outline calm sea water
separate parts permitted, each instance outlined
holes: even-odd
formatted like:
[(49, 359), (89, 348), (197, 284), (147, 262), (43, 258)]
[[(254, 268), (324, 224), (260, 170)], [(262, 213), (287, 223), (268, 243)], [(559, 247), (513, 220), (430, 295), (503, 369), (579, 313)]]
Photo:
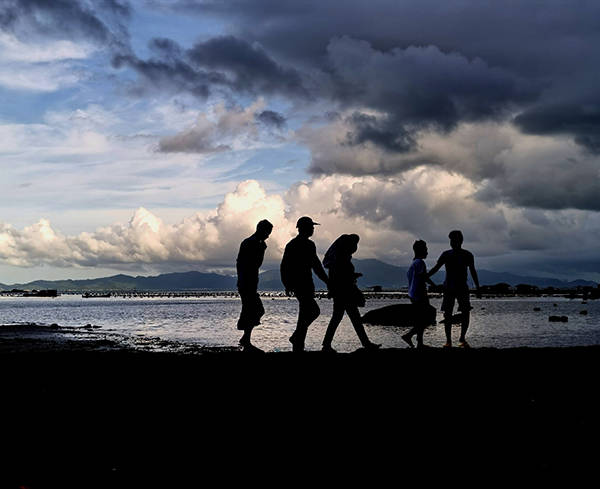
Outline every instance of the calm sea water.
[[(89, 324), (100, 326), (100, 331), (143, 339), (147, 337), (207, 346), (237, 346), (240, 335), (235, 326), (241, 307), (240, 299), (228, 297), (132, 299), (128, 298), (103, 298), (85, 299), (77, 295), (63, 295), (57, 298), (0, 298), (0, 324), (38, 323), (42, 325), (56, 323), (62, 326), (82, 326)], [(590, 301), (584, 304), (580, 299), (547, 298), (472, 299), (473, 308), (468, 338), (473, 347), (496, 347), (501, 348), (521, 346), (535, 347), (589, 345), (600, 344), (600, 301)], [(296, 299), (279, 298), (262, 298), (266, 312), (262, 324), (255, 329), (253, 340), (256, 345), (268, 351), (290, 351), (288, 339), (295, 327), (297, 312)], [(309, 329), (306, 346), (310, 350), (319, 350), (332, 310), (332, 300), (320, 299), (321, 315)], [(367, 326), (367, 331), (372, 341), (382, 343), (384, 347), (405, 347), (400, 337), (407, 329), (387, 326)], [(361, 346), (346, 316), (338, 328), (333, 347), (342, 352), (353, 351)], [(425, 343), (440, 347), (445, 341), (443, 324), (428, 328), (425, 334)], [(361, 312), (400, 302), (407, 302), (407, 299), (370, 299)], [(563, 315), (569, 318), (567, 323), (548, 322), (549, 315)], [(441, 300), (434, 298), (431, 303), (438, 309), (439, 321)], [(460, 328), (456, 325), (453, 336), (457, 340)], [(587, 315), (580, 314), (587, 309)]]

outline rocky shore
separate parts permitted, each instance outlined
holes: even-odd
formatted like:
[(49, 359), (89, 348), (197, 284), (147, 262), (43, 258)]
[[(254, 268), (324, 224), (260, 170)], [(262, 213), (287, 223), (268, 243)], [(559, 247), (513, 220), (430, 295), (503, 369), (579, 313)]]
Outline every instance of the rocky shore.
[(445, 350), (434, 348), (422, 351), (399, 349), (331, 355), (309, 352), (300, 356), (285, 352), (250, 355), (233, 349), (173, 349), (172, 353), (139, 347), (84, 327), (76, 331), (31, 325), (25, 335), (22, 326), (0, 328), (0, 364), (3, 380), (3, 487), (149, 487), (141, 481), (169, 480), (163, 487), (183, 487), (182, 480), (207, 481), (213, 477), (225, 484), (280, 480), (282, 485), (290, 483), (367, 483), (374, 488), (389, 480), (400, 485), (418, 474), (423, 482), (439, 478), (462, 481), (483, 476), (496, 478), (578, 476), (593, 468), (597, 454), (599, 400), (597, 390), (597, 369), (600, 347)]

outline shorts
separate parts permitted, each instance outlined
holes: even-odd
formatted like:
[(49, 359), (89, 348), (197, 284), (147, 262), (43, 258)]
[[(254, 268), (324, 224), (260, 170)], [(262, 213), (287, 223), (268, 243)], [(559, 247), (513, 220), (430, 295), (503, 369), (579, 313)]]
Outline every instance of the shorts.
[(245, 330), (249, 328), (252, 328), (260, 323), (260, 319), (264, 314), (265, 311), (262, 302), (258, 293), (254, 292), (249, 293), (245, 292), (240, 292), (242, 304), (242, 310), (237, 325), (237, 330)]
[(418, 299), (409, 298), (413, 307), (413, 317), (412, 319), (415, 325), (421, 327), (425, 327), (430, 324), (432, 324), (431, 319), (429, 318), (431, 306), (430, 305), (428, 296), (425, 296)]
[(463, 312), (469, 312), (472, 308), (470, 304), (470, 294), (469, 289), (466, 287), (459, 289), (444, 289), (443, 294), (443, 299), (441, 309), (444, 313), (452, 314), (454, 307), (455, 301), (458, 302), (458, 311)]

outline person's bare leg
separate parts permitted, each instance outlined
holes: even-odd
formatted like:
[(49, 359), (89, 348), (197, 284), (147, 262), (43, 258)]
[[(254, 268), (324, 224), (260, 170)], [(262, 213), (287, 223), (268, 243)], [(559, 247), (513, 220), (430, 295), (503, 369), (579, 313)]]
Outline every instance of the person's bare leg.
[(419, 325), (417, 328), (416, 334), (417, 338), (417, 348), (421, 348), (424, 346), (423, 339), (425, 327), (424, 325)]
[(470, 312), (465, 310), (462, 314), (461, 328), (461, 332), (460, 336), (459, 341), (463, 346), (468, 346), (468, 343), (466, 341), (466, 335), (470, 322)]
[(452, 312), (445, 312), (444, 315), (444, 325), (446, 338), (446, 342), (445, 347), (451, 347), (452, 345)]
[(251, 344), (251, 338), (252, 328), (246, 328), (239, 342), (241, 346), (247, 346)]
[(371, 342), (368, 337), (366, 333), (358, 307), (353, 305), (346, 308), (346, 311), (352, 323), (361, 343), (364, 348), (371, 349), (375, 349), (380, 347), (382, 345)]

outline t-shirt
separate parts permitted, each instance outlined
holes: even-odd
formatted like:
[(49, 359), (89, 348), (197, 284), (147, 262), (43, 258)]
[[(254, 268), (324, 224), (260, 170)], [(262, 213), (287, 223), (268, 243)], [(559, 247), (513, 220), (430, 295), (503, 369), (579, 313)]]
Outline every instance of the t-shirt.
[(408, 270), (407, 274), (409, 285), (408, 296), (414, 300), (419, 300), (425, 298), (427, 295), (426, 285), (427, 271), (426, 265), (423, 259), (415, 258)]
[(264, 241), (260, 240), (256, 235), (252, 235), (241, 243), (236, 263), (237, 275), (237, 284), (238, 290), (251, 291), (257, 291), (258, 283), (259, 270), (264, 258), (264, 254), (267, 246)]
[(300, 236), (296, 236), (286, 245), (282, 259), (280, 269), (281, 279), (286, 290), (291, 290), (295, 292), (308, 293), (314, 293), (315, 288), (312, 275), (312, 271), (314, 267), (322, 268), (316, 252), (316, 245), (312, 240)]
[(446, 278), (444, 284), (447, 289), (461, 289), (467, 287), (468, 268), (474, 266), (474, 257), (472, 253), (463, 249), (451, 249), (442, 253), (437, 263), (445, 265), (446, 273)]

